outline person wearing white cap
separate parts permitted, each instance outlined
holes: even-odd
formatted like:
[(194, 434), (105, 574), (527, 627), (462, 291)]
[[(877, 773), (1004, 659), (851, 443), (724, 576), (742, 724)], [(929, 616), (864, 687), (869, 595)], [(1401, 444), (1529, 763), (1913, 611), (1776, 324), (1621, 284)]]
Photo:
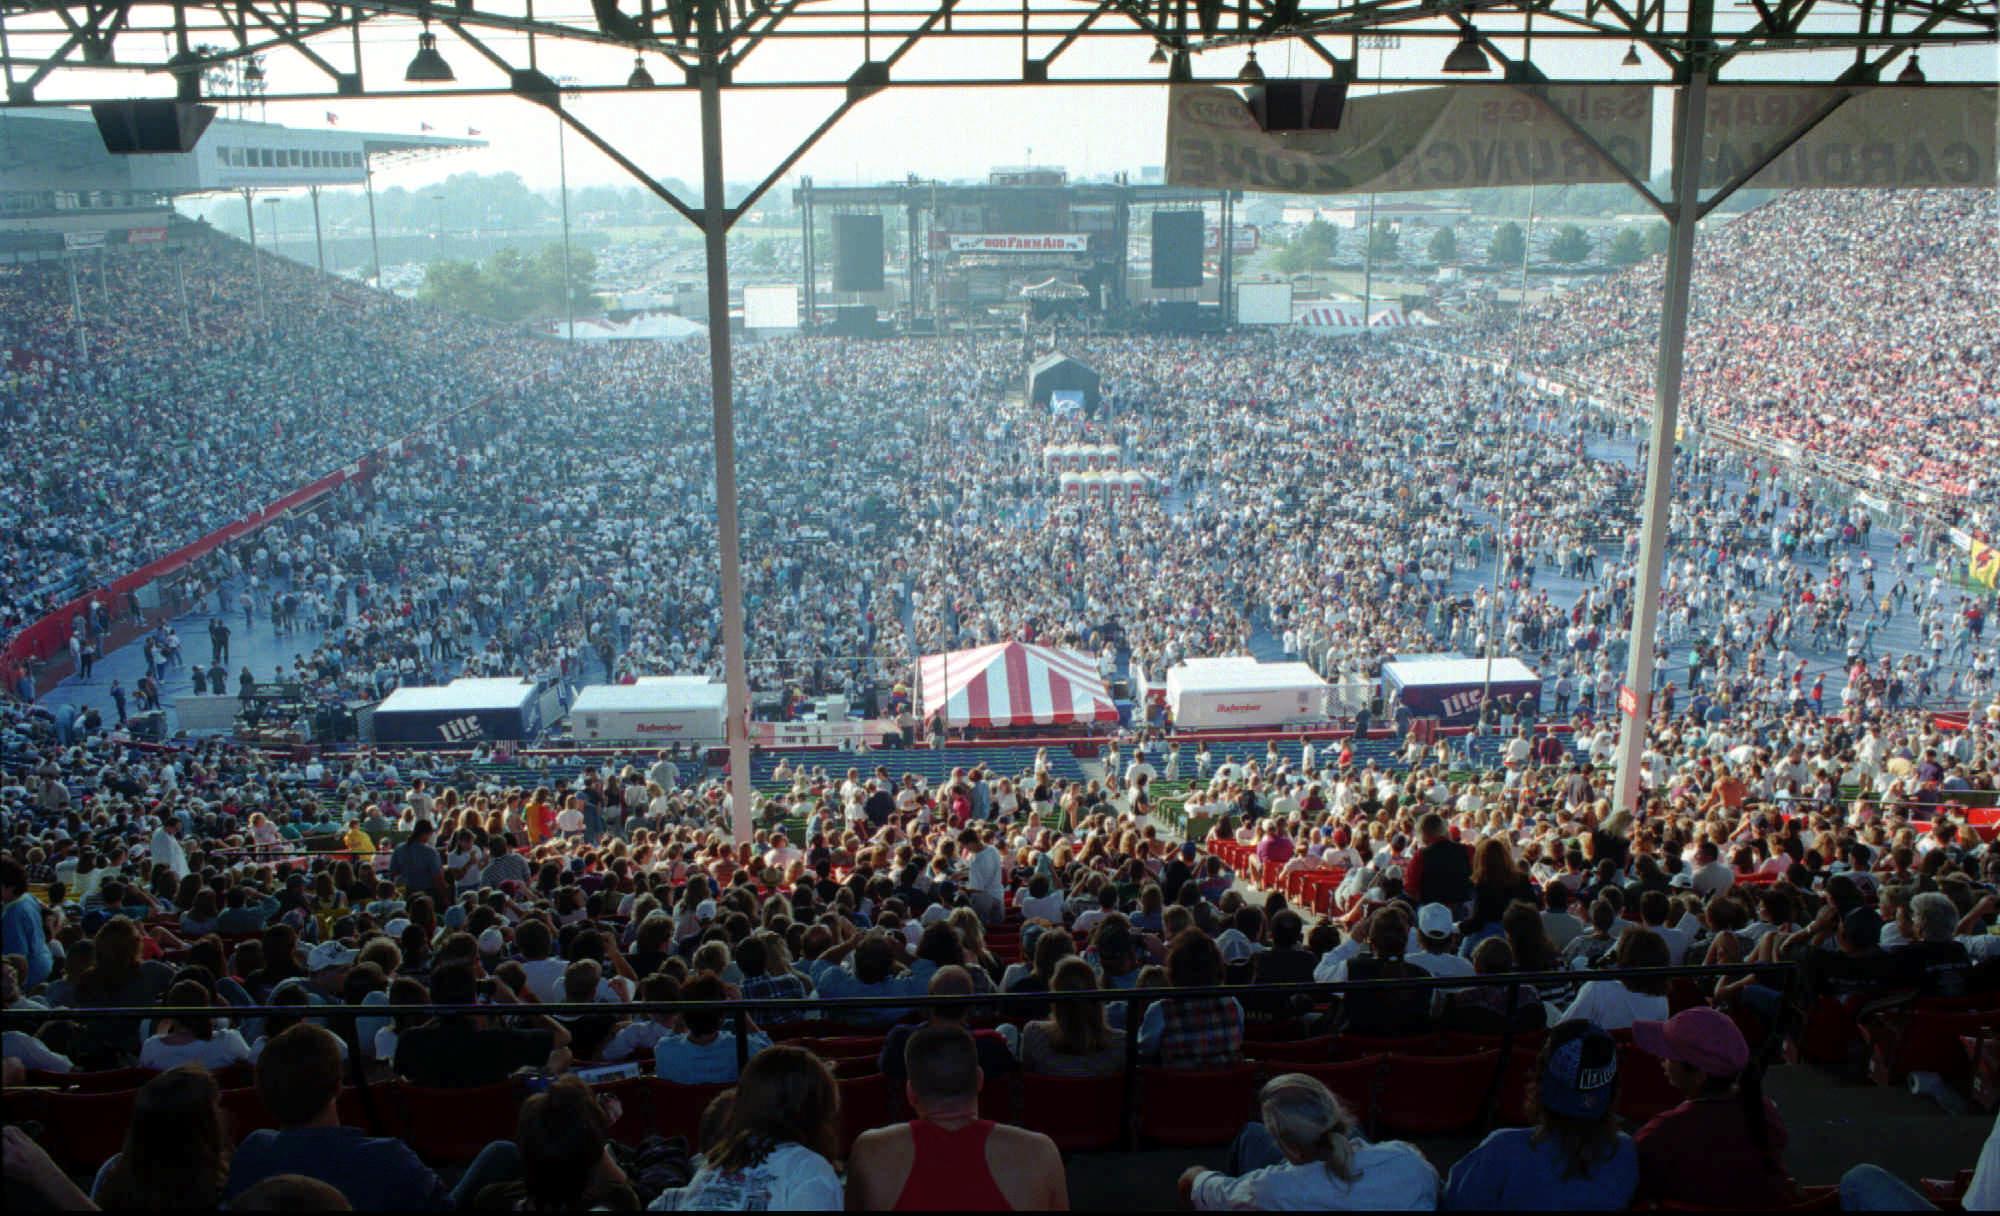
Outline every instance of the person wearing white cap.
[(1435, 976), (1455, 978), (1473, 975), (1475, 970), (1470, 961), (1459, 955), (1456, 947), (1458, 928), (1450, 909), (1441, 903), (1431, 902), (1418, 908), (1416, 926), (1411, 938), (1415, 948), (1405, 955), (1405, 961)]
[(273, 993), (288, 988), (296, 987), (303, 991), (311, 1005), (331, 1005), (343, 1003), (343, 987), (350, 969), (358, 956), (359, 951), (343, 946), (339, 941), (329, 940), (317, 944), (307, 953), (306, 976), (284, 980), (273, 989)]

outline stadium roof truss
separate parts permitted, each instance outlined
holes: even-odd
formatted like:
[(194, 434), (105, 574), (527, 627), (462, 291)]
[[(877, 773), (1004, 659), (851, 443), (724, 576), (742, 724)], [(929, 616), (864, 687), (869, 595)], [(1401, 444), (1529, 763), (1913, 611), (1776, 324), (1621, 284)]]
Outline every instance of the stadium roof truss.
[[(734, 834), (749, 839), (751, 816), (747, 681), (737, 516), (726, 241), (729, 227), (855, 106), (888, 88), (1203, 83), (1195, 68), (1204, 51), (1285, 42), (1307, 49), (1330, 78), (1352, 80), (1362, 51), (1390, 39), (1475, 44), (1504, 81), (1540, 95), (1553, 85), (1645, 83), (1674, 89), (1671, 188), (1663, 198), (1632, 173), (1625, 178), (1668, 222), (1669, 241), (1627, 686), (1636, 710), (1621, 716), (1616, 802), (1631, 810), (1650, 717), (1655, 625), (1664, 558), (1694, 234), (1699, 218), (1859, 93), (1871, 90), (1898, 56), (1924, 48), (1994, 45), (2000, 30), (2000, 0), (1596, 0), (1362, 0), (1332, 5), (1293, 0), (561, 0), (401, 0), (0, 0), (0, 65), (9, 105), (35, 105), (173, 95), (183, 102), (512, 95), (546, 106), (705, 232), (711, 371)], [(1824, 100), (1742, 171), (1704, 196), (1699, 179), (1709, 85), (1755, 83), (1758, 57), (1799, 51), (1844, 51), (1829, 79), (1802, 78), (1797, 65), (1761, 83), (1831, 86)], [(612, 91), (698, 92), (703, 170), (700, 203), (678, 198), (566, 106), (565, 98)], [(827, 117), (731, 207), (723, 178), (721, 98), (724, 90), (823, 89), (839, 93)], [(362, 71), (362, 26), (419, 20), (440, 25), (484, 61), (486, 84), (373, 82)], [(560, 83), (537, 69), (536, 44), (547, 39), (660, 55), (681, 74), (656, 83)], [(304, 58), (325, 80), (317, 90), (216, 94), (213, 80), (247, 75), (213, 68), (276, 50)], [(1616, 82), (1565, 75), (1535, 48), (1581, 42), (1644, 48), (1640, 67)], [(1121, 75), (1068, 75), (1078, 45), (1120, 39), (1156, 46), (1155, 61)], [(985, 71), (926, 73), (918, 46), (971, 41), (1018, 45), (1019, 56), (981, 55)], [(104, 75), (128, 84), (101, 97), (40, 98), (39, 87), (56, 73)], [(808, 43), (812, 72), (786, 71), (769, 48)], [(1437, 74), (1384, 79), (1386, 85), (1455, 84), (1441, 61)], [(494, 49), (526, 41), (525, 63)]]

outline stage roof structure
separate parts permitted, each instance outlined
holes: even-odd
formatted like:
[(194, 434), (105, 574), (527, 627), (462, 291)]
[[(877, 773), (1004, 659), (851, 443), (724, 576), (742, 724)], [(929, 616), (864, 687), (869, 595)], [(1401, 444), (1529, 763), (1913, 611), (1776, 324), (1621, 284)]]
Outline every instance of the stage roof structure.
[[(1648, 726), (1695, 230), (1700, 218), (1860, 98), (1944, 93), (1926, 82), (1917, 51), (1982, 47), (1974, 104), (1935, 106), (1972, 134), (1967, 185), (1992, 183), (1992, 119), (1978, 132), (1979, 109), (1993, 106), (2000, 1), (1982, 0), (1524, 0), (860, 0), (545, 0), (539, 11), (527, 0), (0, 0), (0, 72), (12, 107), (148, 97), (191, 103), (442, 96), (519, 98), (547, 108), (705, 234), (723, 635), (729, 712), (732, 831), (747, 842), (751, 828), (748, 692), (735, 467), (727, 233), (849, 110), (888, 89), (1061, 85), (1146, 87), (1232, 84), (1244, 62), (1233, 50), (1293, 44), (1324, 81), (1350, 83), (1369, 39), (1436, 47), (1435, 70), (1372, 80), (1393, 89), (1481, 80), (1512, 86), (1511, 102), (1563, 129), (1668, 223), (1661, 331), (1627, 685), (1633, 690), (1620, 739), (1616, 803), (1631, 810)], [(566, 99), (600, 93), (698, 93), (703, 170), (700, 199), (685, 200), (573, 112)], [(834, 95), (825, 119), (732, 204), (723, 179), (723, 94), (762, 89), (819, 89)], [(1671, 187), (1663, 192), (1590, 123), (1576, 86), (1672, 89)], [(1709, 137), (1711, 93), (1762, 83), (1777, 89), (1775, 130), (1719, 173)], [(558, 82), (537, 67), (536, 46), (552, 41), (602, 49), (606, 68), (596, 81)], [(364, 71), (363, 26), (422, 48), (401, 80)], [(1587, 44), (1632, 51), (1621, 79), (1594, 79), (1548, 49)], [(1155, 51), (1118, 74), (1079, 69), (1073, 48), (1110, 41)], [(246, 70), (225, 70), (262, 55), (279, 60), (306, 84), (245, 89)], [(1355, 175), (1337, 165), (1300, 175), (1292, 194), (1353, 190)], [(1890, 108), (1871, 116), (1874, 142), (1889, 144), (1921, 130)], [(921, 43), (1018, 48), (984, 56), (911, 57)], [(1836, 52), (1784, 63), (1759, 78), (1762, 60), (1803, 51)], [(1234, 102), (1211, 95), (1201, 111), (1221, 110), (1243, 127)], [(661, 138), (648, 124), (631, 124), (621, 136)], [(1418, 109), (1386, 93), (1387, 110)], [(1448, 106), (1466, 90), (1434, 90)], [(1227, 189), (1273, 188), (1268, 179)]]

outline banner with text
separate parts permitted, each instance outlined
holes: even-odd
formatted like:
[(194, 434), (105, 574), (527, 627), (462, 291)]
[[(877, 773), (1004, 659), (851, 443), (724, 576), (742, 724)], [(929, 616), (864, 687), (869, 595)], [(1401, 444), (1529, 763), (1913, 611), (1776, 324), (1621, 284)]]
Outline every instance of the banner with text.
[(1217, 86), (1180, 86), (1170, 89), (1165, 178), (1174, 186), (1308, 194), (1343, 194), (1624, 181), (1620, 168), (1644, 180), (1652, 167), (1653, 90), (1645, 86), (1548, 86), (1538, 89), (1496, 84), (1410, 90), (1348, 100), (1339, 131), (1271, 133), (1260, 130), (1239, 94)]
[(1079, 253), (1088, 251), (1088, 234), (950, 234), (948, 240), (951, 253)]
[(1973, 540), (1968, 557), (1967, 576), (1971, 582), (1989, 589), (2000, 589), (2000, 550), (1988, 545), (1981, 541)]
[[(1996, 182), (1996, 101), (2000, 94), (1994, 87), (1929, 85), (1922, 88), (1870, 88), (1856, 91), (1748, 182), (1749, 187), (1771, 189), (1894, 187), (1907, 188), (1991, 188)], [(1847, 91), (1837, 87), (1736, 85), (1711, 85), (1706, 106), (1702, 185), (1711, 189), (1730, 181)]]

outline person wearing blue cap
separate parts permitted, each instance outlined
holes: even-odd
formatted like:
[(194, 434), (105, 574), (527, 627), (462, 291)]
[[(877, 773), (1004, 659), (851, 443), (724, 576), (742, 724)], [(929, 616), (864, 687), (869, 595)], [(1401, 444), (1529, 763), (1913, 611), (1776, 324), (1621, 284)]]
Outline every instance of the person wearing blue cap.
[(1629, 1205), (1639, 1180), (1638, 1154), (1631, 1137), (1617, 1129), (1618, 1047), (1610, 1035), (1586, 1021), (1563, 1022), (1549, 1034), (1540, 1053), (1532, 1099), (1535, 1127), (1498, 1129), (1451, 1168), (1441, 1207), (1455, 1210), (1620, 1210)]

